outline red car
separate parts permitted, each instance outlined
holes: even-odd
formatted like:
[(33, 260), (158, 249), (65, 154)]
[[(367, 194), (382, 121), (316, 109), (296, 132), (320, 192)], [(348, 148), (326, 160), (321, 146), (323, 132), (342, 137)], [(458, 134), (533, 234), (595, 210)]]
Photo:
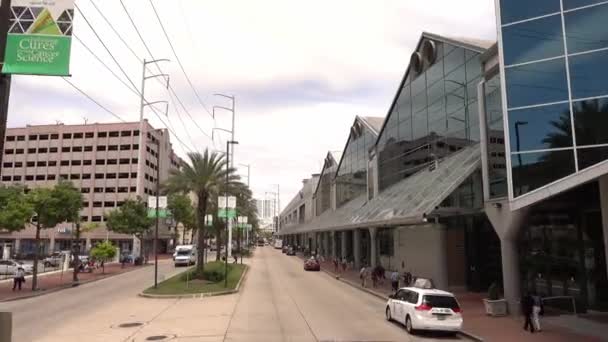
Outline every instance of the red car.
[(313, 258), (311, 258), (304, 261), (304, 270), (307, 271), (320, 271), (320, 265), (319, 261)]

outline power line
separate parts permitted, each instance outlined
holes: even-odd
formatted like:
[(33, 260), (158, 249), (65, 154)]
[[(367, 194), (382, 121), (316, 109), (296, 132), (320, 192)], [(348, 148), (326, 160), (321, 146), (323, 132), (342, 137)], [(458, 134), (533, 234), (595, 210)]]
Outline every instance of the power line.
[(126, 122), (123, 118), (113, 112), (106, 107), (104, 106), (89, 95), (83, 90), (74, 84), (66, 77), (62, 77), (62, 79), (72, 86), (75, 89), (94, 103), (105, 111), (118, 119), (123, 122)]
[(208, 114), (213, 118), (212, 114), (205, 105), (199, 95), (194, 86), (183, 65), (168, 34), (157, 11), (155, 6), (152, 0), (149, 1), (158, 21), (161, 28), (168, 42), (185, 77), (193, 91), (198, 101)]
[(193, 146), (196, 146), (196, 144), (189, 133), (187, 127), (184, 122), (179, 112), (179, 110), (175, 103), (174, 97), (169, 93), (172, 105), (173, 105), (175, 113), (177, 114), (179, 120), (183, 127), (186, 134)]

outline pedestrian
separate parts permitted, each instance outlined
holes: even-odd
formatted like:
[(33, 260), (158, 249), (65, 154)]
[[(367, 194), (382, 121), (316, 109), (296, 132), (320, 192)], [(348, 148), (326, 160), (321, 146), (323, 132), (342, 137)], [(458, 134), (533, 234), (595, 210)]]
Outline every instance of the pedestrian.
[(348, 261), (347, 261), (346, 257), (343, 257), (342, 260), (342, 271), (345, 272), (347, 268)]
[(385, 270), (384, 268), (380, 263), (377, 267), (377, 277), (380, 284), (381, 285), (383, 285), (386, 278), (385, 275)]
[(360, 271), (361, 286), (364, 287), (366, 286), (366, 280), (368, 275), (368, 271), (366, 267), (364, 266), (363, 266)]
[(527, 292), (521, 300), (522, 312), (525, 318), (524, 330), (528, 331), (528, 327), (529, 327), (529, 332), (534, 333), (535, 328), (532, 322), (532, 315), (533, 311), (534, 301), (533, 297), (528, 293)]
[(532, 320), (534, 324), (534, 329), (538, 332), (542, 331), (541, 330), (540, 319), (540, 315), (544, 315), (544, 310), (541, 297), (537, 295), (535, 291), (532, 291), (533, 306), (532, 311)]
[(375, 268), (373, 268), (371, 272), (372, 286), (374, 288), (376, 288), (378, 283), (378, 270), (376, 266)]
[(391, 283), (393, 291), (395, 294), (398, 290), (399, 286), (399, 274), (396, 270), (392, 272), (391, 277)]
[(19, 266), (15, 272), (14, 277), (14, 282), (12, 290), (14, 291), (18, 288), (20, 292), (22, 288), (22, 284), (25, 283), (25, 272), (23, 268), (24, 267)]
[(333, 259), (334, 271), (335, 273), (339, 273), (339, 262), (337, 257), (334, 257)]

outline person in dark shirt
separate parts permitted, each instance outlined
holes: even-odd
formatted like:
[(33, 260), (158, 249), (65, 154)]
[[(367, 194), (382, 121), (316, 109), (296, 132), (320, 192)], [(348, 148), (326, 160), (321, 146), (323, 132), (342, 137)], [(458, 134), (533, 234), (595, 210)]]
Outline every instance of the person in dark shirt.
[(522, 312), (525, 318), (524, 330), (528, 331), (528, 326), (531, 333), (532, 333), (536, 332), (534, 326), (532, 322), (532, 316), (533, 312), (534, 300), (532, 296), (528, 293), (526, 293), (521, 300)]

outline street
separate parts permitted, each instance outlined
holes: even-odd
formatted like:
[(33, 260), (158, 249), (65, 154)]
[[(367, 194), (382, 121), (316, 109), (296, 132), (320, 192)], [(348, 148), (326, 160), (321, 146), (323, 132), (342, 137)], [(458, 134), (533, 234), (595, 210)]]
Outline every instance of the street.
[[(14, 341), (143, 341), (148, 337), (161, 335), (189, 341), (416, 341), (455, 340), (459, 338), (433, 334), (424, 334), (414, 337), (409, 336), (401, 326), (385, 321), (383, 301), (335, 280), (323, 272), (303, 272), (300, 258), (285, 255), (271, 247), (258, 248), (250, 262), (251, 267), (244, 286), (239, 294), (198, 299), (151, 299), (137, 297), (137, 293), (151, 284), (153, 268), (150, 267), (79, 287), (32, 299), (3, 304), (2, 309), (12, 310), (15, 314)], [(171, 262), (162, 262), (159, 273), (169, 276), (175, 272)], [(126, 328), (118, 328), (122, 323), (143, 323), (143, 325)]]

